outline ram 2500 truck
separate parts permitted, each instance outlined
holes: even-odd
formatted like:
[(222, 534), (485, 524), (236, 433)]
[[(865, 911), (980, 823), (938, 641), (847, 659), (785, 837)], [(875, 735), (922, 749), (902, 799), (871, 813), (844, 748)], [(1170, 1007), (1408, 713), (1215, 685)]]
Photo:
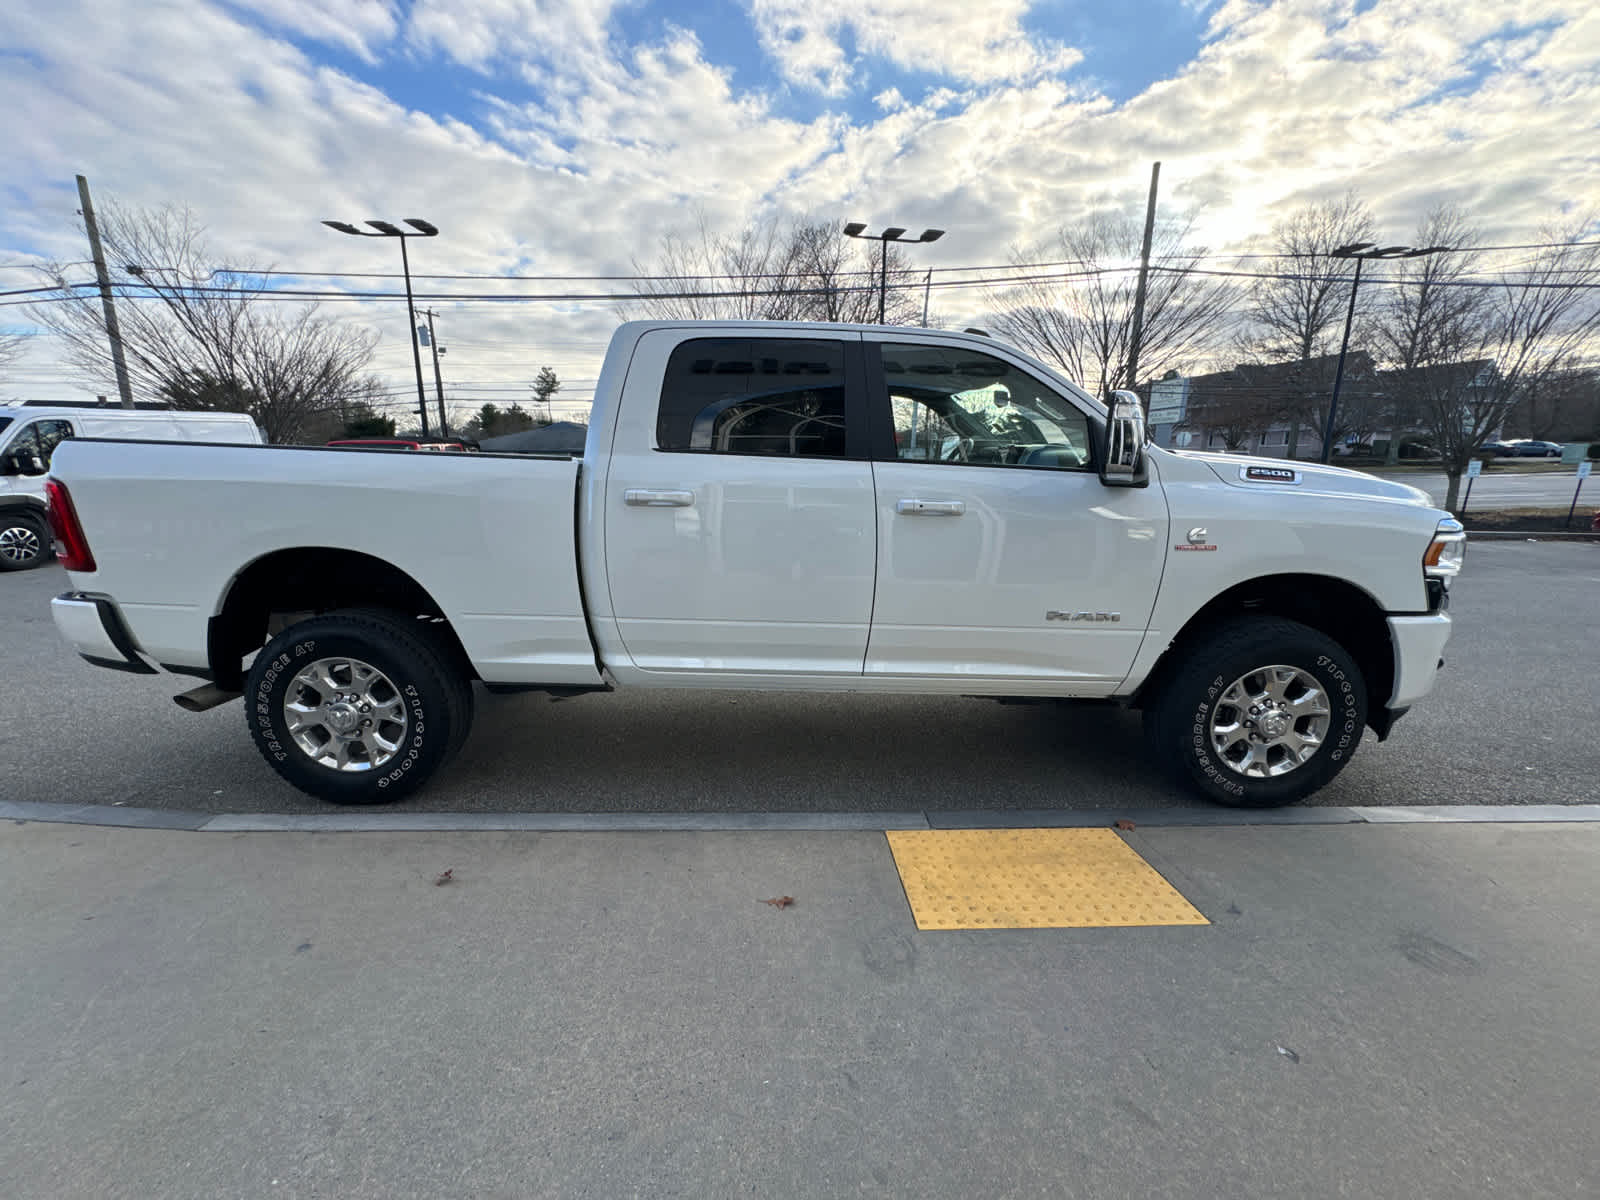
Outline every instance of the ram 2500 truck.
[(1352, 471), (1295, 462), (1164, 451), (1148, 444), (1138, 398), (1118, 392), (1107, 406), (1020, 351), (982, 336), (929, 330), (813, 324), (638, 322), (619, 327), (603, 361), (582, 456), (417, 455), (331, 448), (70, 441), (59, 447), (48, 487), (57, 543), (75, 589), (52, 602), (58, 628), (89, 662), (136, 672), (171, 671), (209, 681), (177, 699), (197, 710), (241, 696), (249, 734), (267, 761), (288, 782), (331, 802), (389, 801), (416, 789), (456, 752), (469, 730), (476, 680), (493, 690), (603, 691), (630, 686), (1112, 699), (1141, 709), (1155, 755), (1207, 797), (1230, 805), (1274, 806), (1310, 795), (1346, 765), (1367, 727), (1381, 738), (1433, 685), (1450, 627), (1447, 588), (1465, 553), (1462, 528), (1417, 490)]

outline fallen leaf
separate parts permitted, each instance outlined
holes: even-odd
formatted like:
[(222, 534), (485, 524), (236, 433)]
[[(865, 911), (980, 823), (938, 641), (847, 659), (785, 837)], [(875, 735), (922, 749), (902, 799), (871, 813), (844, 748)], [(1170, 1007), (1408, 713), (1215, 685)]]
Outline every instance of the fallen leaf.
[(453, 882), (453, 869), (447, 869), (434, 880), (435, 886), (443, 886)]
[(783, 896), (775, 898), (767, 899), (762, 902), (780, 909), (793, 905), (795, 902), (793, 898), (789, 896)]
[(1115, 828), (1119, 830), (1131, 831), (1136, 829), (1136, 823), (1130, 820), (1122, 819), (1115, 820)]

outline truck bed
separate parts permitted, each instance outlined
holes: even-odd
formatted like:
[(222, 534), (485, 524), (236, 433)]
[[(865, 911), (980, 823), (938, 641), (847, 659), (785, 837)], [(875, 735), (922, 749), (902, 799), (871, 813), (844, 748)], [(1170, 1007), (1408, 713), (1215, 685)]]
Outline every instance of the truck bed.
[(592, 685), (600, 680), (579, 594), (575, 540), (575, 505), (581, 462), (561, 455), (426, 455), (323, 448), (73, 440), (58, 447), (51, 473), (66, 484), (91, 541), (97, 571), (72, 575), (79, 591), (115, 596), (139, 650), (168, 667), (206, 667), (208, 621), (220, 610), (233, 579), (268, 555), (304, 548), (358, 550), (404, 571), (438, 603), (481, 677), (490, 682)]

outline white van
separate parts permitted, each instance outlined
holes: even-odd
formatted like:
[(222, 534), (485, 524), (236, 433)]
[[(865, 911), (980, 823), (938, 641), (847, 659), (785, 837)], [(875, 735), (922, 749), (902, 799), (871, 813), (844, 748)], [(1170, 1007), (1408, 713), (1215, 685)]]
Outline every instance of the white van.
[(36, 402), (0, 404), (0, 571), (25, 569), (48, 559), (51, 542), (46, 512), (44, 483), (56, 445), (68, 438), (84, 438), (211, 443), (260, 444), (266, 440), (249, 415), (93, 405), (47, 405)]

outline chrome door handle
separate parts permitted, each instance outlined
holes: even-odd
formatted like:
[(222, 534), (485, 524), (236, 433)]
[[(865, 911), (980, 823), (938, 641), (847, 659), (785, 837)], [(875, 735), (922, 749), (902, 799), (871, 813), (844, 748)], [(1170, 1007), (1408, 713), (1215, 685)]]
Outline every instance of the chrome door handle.
[(959, 516), (965, 513), (965, 503), (959, 500), (931, 500), (908, 498), (897, 501), (896, 512), (903, 515), (948, 516)]
[(624, 494), (624, 501), (627, 506), (648, 507), (692, 507), (695, 498), (691, 491), (682, 490), (644, 489), (625, 489)]

